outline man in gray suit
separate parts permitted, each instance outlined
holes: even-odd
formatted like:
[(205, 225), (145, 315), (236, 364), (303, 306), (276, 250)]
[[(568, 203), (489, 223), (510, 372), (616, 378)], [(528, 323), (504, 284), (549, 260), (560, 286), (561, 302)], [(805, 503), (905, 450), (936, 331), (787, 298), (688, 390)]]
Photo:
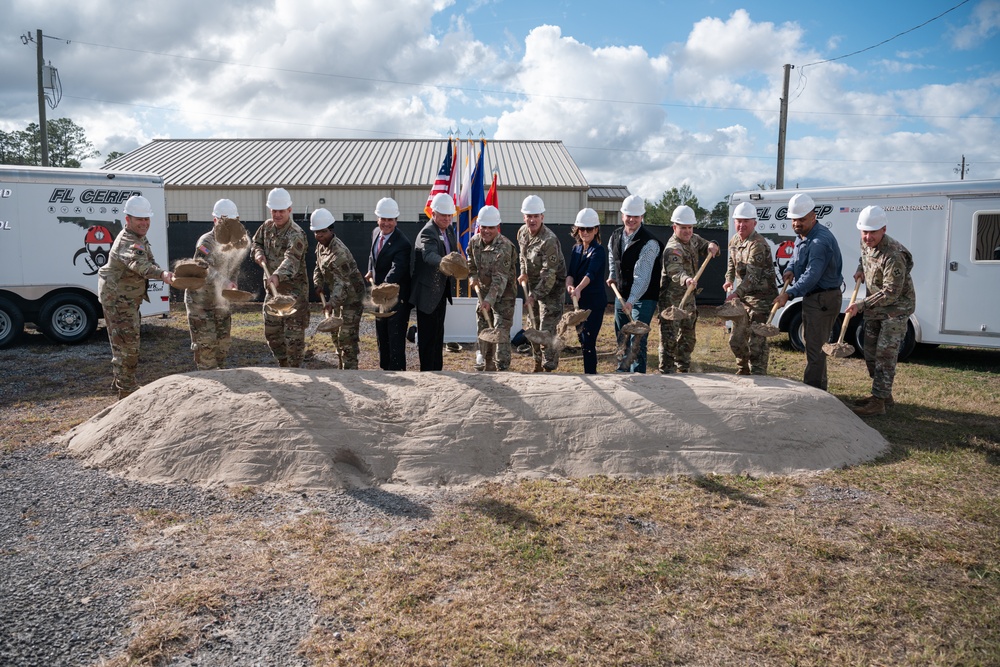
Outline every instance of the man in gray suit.
[(412, 289), (409, 301), (417, 310), (417, 341), (421, 371), (440, 371), (443, 367), (444, 326), (447, 304), (451, 302), (455, 285), (452, 278), (441, 272), (439, 268), (443, 257), (459, 248), (452, 221), (456, 210), (452, 197), (445, 193), (438, 193), (431, 201), (432, 218), (420, 231), (414, 243)]

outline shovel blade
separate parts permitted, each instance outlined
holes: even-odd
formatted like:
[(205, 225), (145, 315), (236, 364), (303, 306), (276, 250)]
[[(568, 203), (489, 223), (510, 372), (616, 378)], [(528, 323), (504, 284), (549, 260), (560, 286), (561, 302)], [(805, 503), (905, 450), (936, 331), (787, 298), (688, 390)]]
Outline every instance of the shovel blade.
[(503, 333), (501, 329), (497, 328), (486, 328), (479, 332), (478, 337), (480, 341), (490, 344), (499, 344), (503, 338)]
[(773, 325), (757, 323), (753, 323), (751, 326), (751, 331), (756, 334), (763, 337), (768, 338), (776, 336), (780, 333), (780, 329)]
[(845, 358), (854, 354), (854, 347), (847, 343), (841, 343), (827, 343), (823, 345), (823, 351), (829, 356), (840, 358)]
[(650, 326), (640, 321), (633, 321), (626, 324), (621, 328), (621, 332), (628, 335), (633, 335), (640, 336), (648, 334), (650, 330)]

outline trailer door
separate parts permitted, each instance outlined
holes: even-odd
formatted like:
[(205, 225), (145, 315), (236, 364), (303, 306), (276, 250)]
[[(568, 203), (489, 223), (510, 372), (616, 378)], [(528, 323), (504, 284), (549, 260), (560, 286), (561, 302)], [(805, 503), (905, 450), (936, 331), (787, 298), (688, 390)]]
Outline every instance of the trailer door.
[(948, 239), (949, 243), (943, 309), (943, 333), (968, 335), (984, 337), (983, 345), (992, 346), (1000, 342), (1000, 283), (1000, 198), (952, 199)]

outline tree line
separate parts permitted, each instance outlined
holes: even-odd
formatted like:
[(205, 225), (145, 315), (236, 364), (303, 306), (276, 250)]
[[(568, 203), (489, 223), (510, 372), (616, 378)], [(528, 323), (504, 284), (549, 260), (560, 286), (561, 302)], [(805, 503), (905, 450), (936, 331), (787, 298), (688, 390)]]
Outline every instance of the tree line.
[[(47, 138), (50, 167), (80, 168), (84, 160), (101, 155), (86, 137), (83, 128), (68, 118), (46, 120)], [(38, 123), (31, 123), (24, 130), (0, 131), (0, 164), (37, 166), (41, 165), (41, 139)], [(108, 156), (109, 160), (122, 154), (113, 153)]]

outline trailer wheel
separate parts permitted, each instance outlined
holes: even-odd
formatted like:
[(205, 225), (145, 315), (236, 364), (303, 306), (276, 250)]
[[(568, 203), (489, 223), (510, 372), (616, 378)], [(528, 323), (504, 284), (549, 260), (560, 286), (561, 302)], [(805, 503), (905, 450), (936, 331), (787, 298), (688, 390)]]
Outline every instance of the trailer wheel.
[[(796, 351), (805, 352), (804, 335), (804, 328), (801, 310), (796, 311), (789, 320), (788, 334), (792, 346)], [(840, 329), (843, 322), (841, 318), (838, 318), (835, 323), (827, 342), (834, 343), (839, 339)]]
[(6, 348), (12, 345), (19, 337), (23, 331), (24, 327), (24, 319), (21, 310), (12, 301), (0, 296), (0, 349)]
[(805, 352), (804, 335), (804, 328), (801, 313), (801, 308), (793, 314), (789, 321), (788, 333), (790, 342), (794, 350)]
[[(898, 361), (904, 361), (912, 354), (916, 346), (915, 333), (912, 322), (907, 321), (907, 330), (901, 343), (897, 357)], [(856, 325), (851, 325), (852, 331), (848, 334), (848, 338), (852, 341), (858, 356), (864, 358), (864, 322), (863, 318), (859, 318)]]
[(98, 319), (95, 308), (87, 299), (75, 294), (60, 294), (49, 299), (42, 308), (40, 312), (39, 325), (45, 335), (57, 343), (72, 344), (80, 343), (90, 338), (96, 329)]

